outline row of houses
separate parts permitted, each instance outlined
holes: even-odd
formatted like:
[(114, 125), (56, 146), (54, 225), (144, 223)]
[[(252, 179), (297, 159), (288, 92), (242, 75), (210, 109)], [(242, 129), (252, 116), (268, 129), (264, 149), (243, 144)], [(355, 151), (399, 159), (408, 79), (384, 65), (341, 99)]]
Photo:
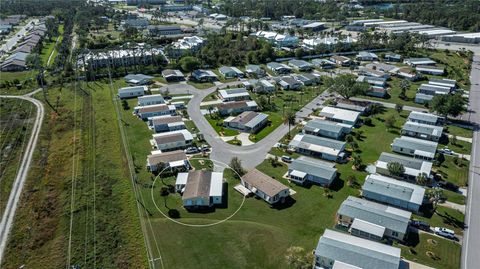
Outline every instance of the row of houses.
[(112, 67), (112, 68), (124, 66), (147, 65), (162, 62), (166, 60), (163, 50), (159, 48), (148, 47), (146, 44), (140, 44), (134, 48), (100, 51), (91, 51), (78, 56), (77, 61), (79, 66), (90, 67), (95, 69), (100, 68)]
[(421, 104), (426, 103), (432, 100), (435, 96), (440, 95), (448, 95), (455, 92), (457, 88), (456, 81), (454, 80), (442, 78), (443, 79), (437, 79), (431, 78), (427, 84), (421, 84), (417, 91), (415, 98), (415, 102)]
[(34, 50), (38, 48), (46, 34), (47, 29), (44, 23), (37, 24), (39, 25), (34, 25), (31, 29), (21, 40), (16, 46), (16, 47), (11, 53), (0, 65), (0, 71), (22, 71), (28, 69), (27, 62), (27, 58)]
[(0, 19), (0, 35), (5, 35), (9, 34), (12, 30), (14, 26), (16, 26), (22, 21), (26, 18), (26, 15), (9, 15), (2, 19)]

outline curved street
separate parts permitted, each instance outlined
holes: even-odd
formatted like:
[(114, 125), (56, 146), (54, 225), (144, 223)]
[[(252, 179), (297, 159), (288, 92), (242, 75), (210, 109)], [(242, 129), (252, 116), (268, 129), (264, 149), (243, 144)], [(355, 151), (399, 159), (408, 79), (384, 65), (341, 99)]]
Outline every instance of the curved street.
[[(288, 125), (283, 124), (278, 127), (271, 133), (260, 141), (254, 144), (246, 146), (237, 146), (229, 144), (223, 141), (206, 119), (201, 112), (200, 105), (204, 98), (215, 91), (218, 87), (220, 89), (225, 87), (240, 84), (236, 81), (223, 84), (202, 90), (197, 89), (190, 85), (182, 83), (166, 86), (160, 89), (160, 91), (168, 89), (171, 94), (190, 94), (194, 97), (189, 101), (187, 109), (189, 116), (205, 139), (212, 148), (212, 152), (210, 158), (217, 161), (228, 163), (232, 157), (237, 157), (242, 161), (242, 165), (248, 169), (253, 168), (265, 160), (266, 155), (277, 142), (288, 133)], [(327, 92), (325, 91), (318, 96), (298, 112), (296, 113), (297, 119), (304, 118), (309, 114), (317, 107), (322, 104)]]
[(16, 96), (8, 95), (0, 96), (0, 98), (10, 98), (21, 99), (32, 102), (37, 107), (37, 111), (31, 135), (27, 145), (17, 174), (12, 186), (10, 194), (0, 225), (0, 265), (2, 263), (4, 252), (8, 239), (9, 233), (11, 229), (15, 215), (22, 192), (28, 173), (31, 164), (33, 153), (35, 150), (44, 117), (44, 108), (43, 103), (38, 100), (31, 97), (34, 94), (39, 91), (38, 90), (23, 96)]

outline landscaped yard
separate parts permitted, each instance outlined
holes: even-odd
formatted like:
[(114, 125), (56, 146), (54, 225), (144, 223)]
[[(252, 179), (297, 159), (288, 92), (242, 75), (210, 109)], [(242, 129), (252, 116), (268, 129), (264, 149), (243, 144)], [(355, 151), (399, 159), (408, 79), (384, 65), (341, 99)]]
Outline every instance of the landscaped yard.
[(468, 178), (469, 161), (459, 158), (458, 159), (458, 165), (454, 163), (455, 157), (449, 156), (445, 156), (445, 160), (440, 167), (433, 166), (433, 170), (442, 176), (442, 178), (448, 181), (456, 184), (460, 186), (466, 186)]
[(461, 246), (457, 243), (425, 233), (421, 233), (414, 239), (419, 243), (410, 247), (397, 244), (395, 246), (402, 248), (402, 256), (409, 260), (427, 265), (439, 269), (446, 269), (459, 268), (461, 253)]
[(227, 118), (228, 117), (222, 117), (218, 115), (214, 115), (212, 114), (211, 116), (207, 114), (205, 117), (210, 124), (214, 129), (220, 136), (235, 136), (241, 133), (238, 131), (223, 127), (223, 120)]
[(473, 134), (473, 130), (467, 128), (463, 128), (455, 125), (450, 124), (443, 130), (447, 133), (451, 135), (454, 135), (468, 138), (472, 138)]

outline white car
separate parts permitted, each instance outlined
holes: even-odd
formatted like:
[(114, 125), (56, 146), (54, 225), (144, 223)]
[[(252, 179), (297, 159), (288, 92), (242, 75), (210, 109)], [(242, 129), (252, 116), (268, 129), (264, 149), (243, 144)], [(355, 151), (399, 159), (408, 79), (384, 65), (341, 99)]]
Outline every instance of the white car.
[(434, 233), (440, 236), (450, 239), (455, 239), (455, 232), (452, 230), (446, 228), (440, 227), (435, 227), (434, 229)]

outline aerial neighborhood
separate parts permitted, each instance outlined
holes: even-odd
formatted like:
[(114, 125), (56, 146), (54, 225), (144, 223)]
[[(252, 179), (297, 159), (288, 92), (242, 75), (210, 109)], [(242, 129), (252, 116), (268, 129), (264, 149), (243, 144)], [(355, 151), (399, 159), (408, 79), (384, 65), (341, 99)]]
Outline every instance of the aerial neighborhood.
[(4, 1), (0, 13), (0, 128), (0, 179), (2, 183), (0, 237), (0, 268), (299, 268), (332, 269), (477, 268), (480, 230), (479, 143), (480, 105), (480, 18), (477, 1), (439, 1), (433, 5), (424, 1), (208, 0), (49, 0), (41, 1)]

